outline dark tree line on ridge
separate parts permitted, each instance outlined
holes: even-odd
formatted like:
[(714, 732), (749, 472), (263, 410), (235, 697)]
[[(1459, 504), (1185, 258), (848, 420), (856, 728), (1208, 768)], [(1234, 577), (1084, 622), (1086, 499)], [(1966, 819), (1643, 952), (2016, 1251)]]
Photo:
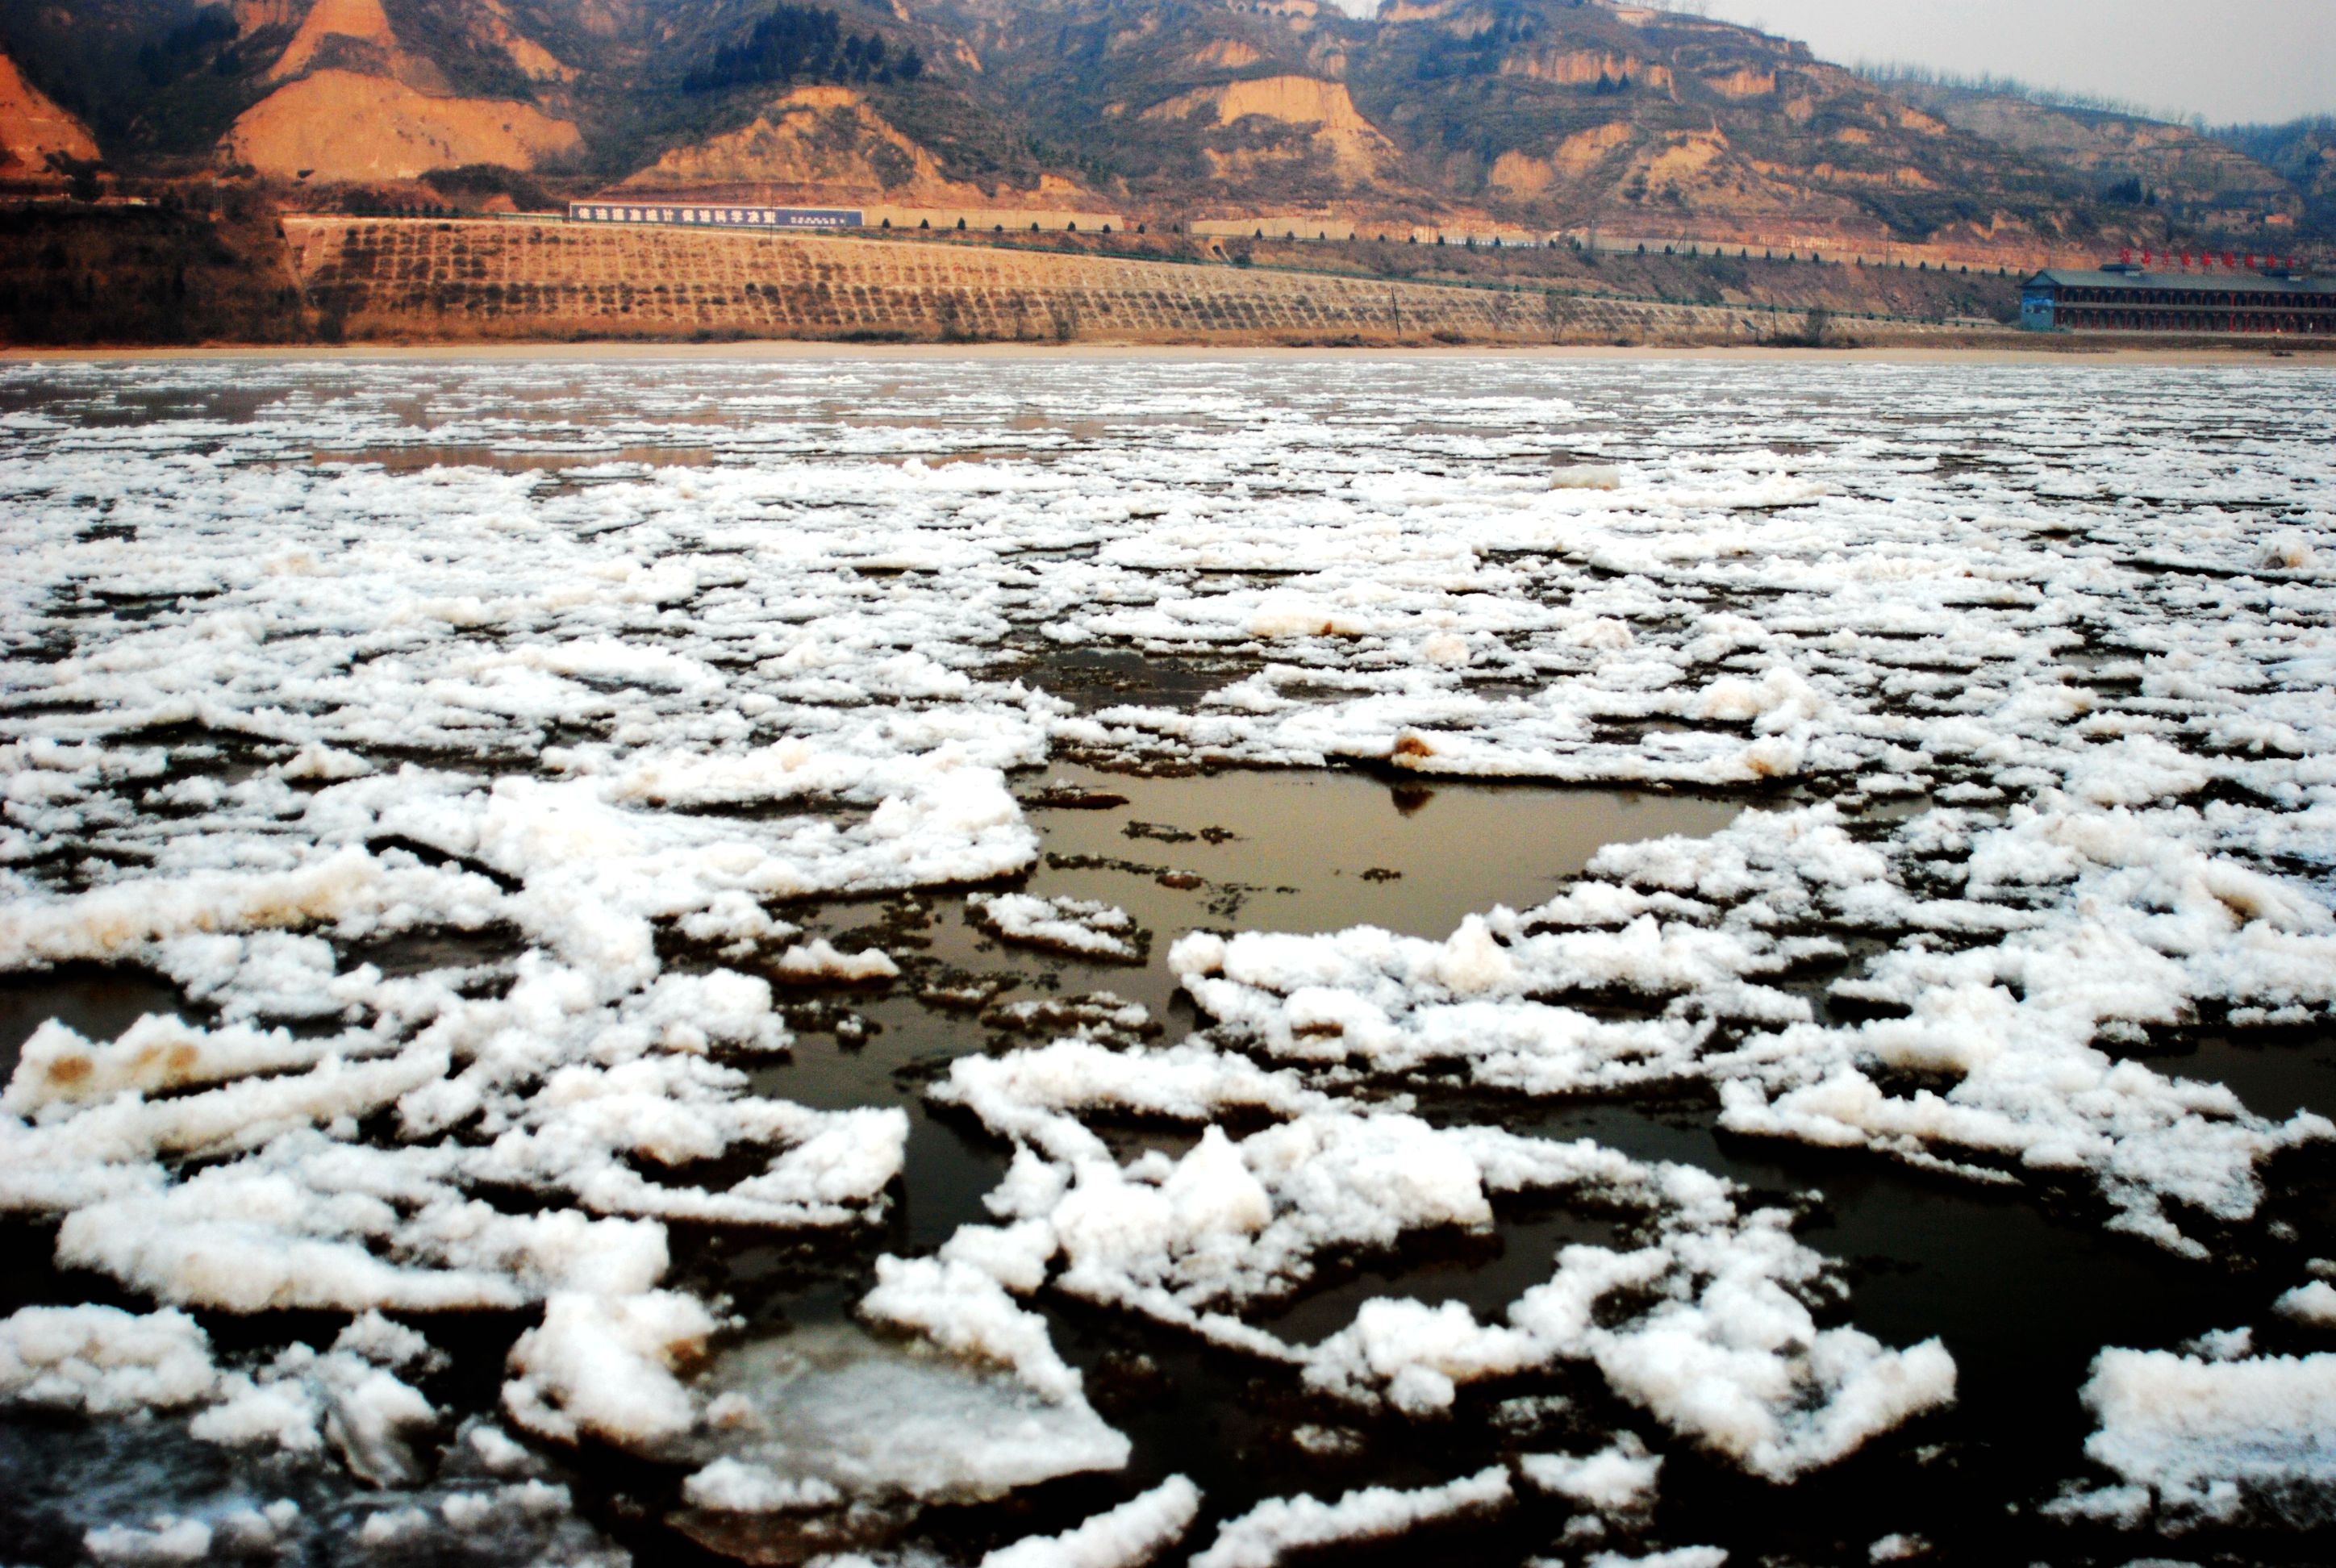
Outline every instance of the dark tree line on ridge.
[(914, 80), (923, 73), (923, 60), (912, 46), (891, 52), (880, 35), (845, 32), (838, 14), (831, 9), (781, 4), (754, 24), (742, 41), (717, 48), (709, 63), (687, 73), (683, 83), (686, 93), (699, 94), (753, 85), (782, 84), (793, 82), (878, 83)]

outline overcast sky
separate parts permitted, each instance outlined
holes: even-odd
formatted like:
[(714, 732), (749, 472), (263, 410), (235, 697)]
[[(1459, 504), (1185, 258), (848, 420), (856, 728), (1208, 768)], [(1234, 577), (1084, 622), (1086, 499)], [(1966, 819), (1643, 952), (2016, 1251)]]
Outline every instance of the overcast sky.
[(1711, 15), (1807, 41), (1820, 56), (1843, 63), (1907, 61), (1963, 73), (2014, 76), (2031, 84), (2112, 96), (2150, 107), (2226, 122), (2273, 122), (2336, 112), (2336, 0), (1708, 0)]

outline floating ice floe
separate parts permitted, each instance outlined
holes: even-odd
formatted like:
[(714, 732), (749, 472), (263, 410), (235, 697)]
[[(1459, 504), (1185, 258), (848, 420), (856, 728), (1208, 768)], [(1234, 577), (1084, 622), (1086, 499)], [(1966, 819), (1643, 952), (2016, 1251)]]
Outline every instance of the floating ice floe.
[(2100, 1425), (2084, 1446), (2087, 1456), (2119, 1475), (2122, 1484), (2073, 1494), (2050, 1505), (2063, 1516), (2106, 1520), (2131, 1526), (2155, 1516), (2175, 1530), (2263, 1514), (2310, 1528), (2336, 1518), (2336, 1353), (2207, 1359), (2173, 1352), (2110, 1349), (2096, 1359), (2083, 1398)]
[(2273, 1302), (2274, 1310), (2297, 1321), (2317, 1328), (2336, 1328), (2336, 1283), (2330, 1282), (2336, 1278), (2336, 1267), (2324, 1260), (2315, 1260), (2313, 1269), (2321, 1276), (2285, 1291)]
[(172, 1309), (141, 1316), (111, 1307), (25, 1307), (0, 1323), (0, 1398), (99, 1415), (186, 1407), (212, 1398), (218, 1380), (206, 1333), (190, 1319)]
[(1272, 1568), (1290, 1553), (1342, 1543), (1404, 1534), (1425, 1524), (1496, 1510), (1509, 1503), (1514, 1493), (1507, 1470), (1496, 1467), (1438, 1486), (1408, 1491), (1377, 1486), (1350, 1492), (1329, 1504), (1309, 1495), (1271, 1499), (1222, 1526), (1213, 1543), (1192, 1558), (1193, 1568)]
[[(1070, 1474), (1122, 1467), (1129, 1456), (1128, 1440), (1102, 1422), (1071, 1388), (1042, 1394), (1011, 1373), (990, 1370), (962, 1359), (878, 1339), (854, 1328), (802, 1329), (777, 1339), (737, 1347), (718, 1356), (693, 1388), (707, 1404), (695, 1451), (715, 1456), (696, 1475), (698, 1505), (766, 1511), (777, 1487), (794, 1507), (832, 1505), (843, 1499), (959, 1503), (994, 1498), (1023, 1486)], [(1146, 1522), (1131, 1517), (1129, 1529), (1140, 1533)]]
[(1655, 1495), (1663, 1459), (1648, 1452), (1643, 1443), (1631, 1434), (1626, 1434), (1613, 1446), (1591, 1456), (1525, 1455), (1519, 1461), (1520, 1472), (1532, 1485), (1604, 1513), (1626, 1513), (1650, 1505)]
[(1713, 1546), (1689, 1546), (1639, 1555), (1611, 1552), (1594, 1553), (1585, 1560), (1584, 1568), (1725, 1568), (1731, 1556), (1726, 1549)]
[(1010, 893), (975, 896), (968, 904), (974, 921), (1016, 944), (1121, 962), (1141, 962), (1149, 949), (1150, 938), (1124, 910), (1095, 901)]
[(980, 1568), (1135, 1568), (1177, 1543), (1192, 1524), (1201, 1505), (1200, 1490), (1183, 1475), (1176, 1475), (1125, 1504), (1093, 1518), (1062, 1536), (1029, 1538), (985, 1555)]

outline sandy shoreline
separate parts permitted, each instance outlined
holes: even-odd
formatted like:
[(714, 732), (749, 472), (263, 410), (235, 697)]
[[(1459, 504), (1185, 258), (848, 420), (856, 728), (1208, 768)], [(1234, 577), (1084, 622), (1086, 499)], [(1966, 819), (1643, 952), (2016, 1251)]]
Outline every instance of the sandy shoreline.
[(608, 341), (582, 343), (462, 343), (326, 346), (312, 345), (66, 348), (0, 347), (0, 364), (212, 361), (414, 362), (803, 361), (951, 361), (1026, 359), (1184, 362), (1330, 359), (1387, 360), (1498, 358), (1536, 360), (1970, 364), (2012, 365), (2108, 365), (2140, 367), (2323, 366), (2336, 362), (2336, 356), (2309, 350), (2280, 357), (2270, 348), (2099, 346), (2040, 348), (1891, 346), (1816, 349), (1768, 346), (1463, 346), (1426, 347), (1114, 344), (879, 344), (777, 339), (701, 344)]

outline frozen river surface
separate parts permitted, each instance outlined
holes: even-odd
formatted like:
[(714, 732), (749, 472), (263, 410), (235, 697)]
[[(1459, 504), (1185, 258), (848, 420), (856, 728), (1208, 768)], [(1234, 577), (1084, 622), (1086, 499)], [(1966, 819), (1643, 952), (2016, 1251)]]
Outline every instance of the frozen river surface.
[(2336, 1553), (2336, 378), (2320, 370), (1338, 361), (48, 365), (0, 370), (0, 1562), (759, 1563), (1004, 1568), (1329, 1563), (2312, 1563)]

